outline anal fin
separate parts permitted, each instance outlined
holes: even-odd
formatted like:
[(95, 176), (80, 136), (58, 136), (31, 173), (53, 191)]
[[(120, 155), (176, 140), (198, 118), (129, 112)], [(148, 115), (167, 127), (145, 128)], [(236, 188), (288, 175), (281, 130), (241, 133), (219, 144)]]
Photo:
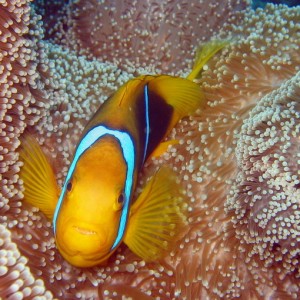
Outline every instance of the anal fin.
[(180, 142), (177, 140), (166, 140), (168, 141), (161, 142), (154, 150), (151, 154), (150, 157), (158, 157), (167, 152), (169, 146), (178, 144)]

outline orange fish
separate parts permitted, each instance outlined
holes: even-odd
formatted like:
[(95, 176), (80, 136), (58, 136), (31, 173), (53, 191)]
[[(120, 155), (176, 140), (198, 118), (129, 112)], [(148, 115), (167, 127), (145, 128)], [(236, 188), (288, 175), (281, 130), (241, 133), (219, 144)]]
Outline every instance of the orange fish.
[(131, 250), (147, 261), (159, 259), (176, 238), (185, 219), (185, 206), (182, 193), (173, 171), (166, 167), (162, 167), (147, 184), (135, 202), (133, 196), (137, 183), (138, 175), (144, 163), (155, 152), (161, 154), (172, 141), (162, 142), (180, 119), (193, 113), (204, 104), (204, 97), (200, 86), (192, 81), (210, 57), (226, 44), (211, 44), (206, 45), (206, 51), (202, 53), (188, 79), (165, 75), (152, 76), (148, 75), (129, 80), (99, 108), (86, 126), (78, 143), (63, 186), (60, 192), (53, 171), (38, 144), (31, 137), (25, 137), (21, 154), (24, 165), (20, 175), (24, 182), (26, 201), (40, 208), (49, 218), (53, 219), (53, 227), (57, 246), (63, 257), (74, 266), (87, 267), (105, 263), (123, 240)]

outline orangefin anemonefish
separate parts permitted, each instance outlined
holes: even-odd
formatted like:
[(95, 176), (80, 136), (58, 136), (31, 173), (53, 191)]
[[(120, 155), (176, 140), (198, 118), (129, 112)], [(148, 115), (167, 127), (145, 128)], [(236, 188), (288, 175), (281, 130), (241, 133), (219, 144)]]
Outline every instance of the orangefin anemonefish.
[(26, 201), (39, 208), (52, 220), (57, 246), (64, 258), (75, 266), (87, 267), (106, 262), (123, 240), (131, 250), (147, 261), (158, 259), (169, 247), (178, 234), (179, 229), (184, 222), (184, 204), (181, 190), (172, 171), (168, 168), (162, 167), (147, 184), (138, 198), (134, 201), (132, 196), (136, 186), (138, 174), (147, 158), (160, 146), (162, 141), (180, 119), (191, 114), (203, 105), (204, 99), (200, 86), (191, 81), (197, 76), (203, 66), (213, 54), (224, 47), (226, 42), (208, 44), (187, 79), (164, 75), (156, 76), (141, 76), (130, 80), (125, 84), (100, 107), (86, 126), (77, 146), (62, 189), (59, 192), (53, 171), (38, 144), (31, 138), (25, 136), (20, 154), (24, 164), (20, 174), (24, 184), (24, 197)]

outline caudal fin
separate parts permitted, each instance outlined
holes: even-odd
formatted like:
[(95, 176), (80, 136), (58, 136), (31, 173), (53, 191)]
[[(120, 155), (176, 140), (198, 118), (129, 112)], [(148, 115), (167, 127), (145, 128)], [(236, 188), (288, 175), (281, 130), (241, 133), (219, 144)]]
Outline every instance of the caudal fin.
[(202, 108), (205, 102), (205, 98), (201, 88), (198, 84), (194, 83), (193, 80), (198, 77), (205, 64), (219, 51), (231, 42), (227, 40), (214, 40), (207, 43), (197, 50), (194, 66), (190, 74), (185, 78), (175, 77), (164, 75), (154, 77), (149, 81), (148, 86), (151, 91), (153, 91), (173, 107), (174, 111), (173, 119), (170, 125), (170, 129), (183, 117), (193, 114), (197, 109)]
[(228, 40), (213, 40), (205, 44), (197, 50), (196, 55), (195, 62), (192, 70), (188, 76), (187, 75), (187, 79), (192, 80), (193, 80), (198, 77), (203, 67), (215, 54), (226, 46), (230, 43)]
[(146, 261), (153, 261), (159, 259), (170, 250), (182, 231), (183, 226), (187, 224), (186, 217), (186, 204), (183, 197), (181, 189), (172, 170), (166, 167), (162, 167), (152, 178), (148, 183), (136, 201), (131, 208), (128, 226), (125, 236), (124, 241), (132, 251)]
[(53, 170), (38, 143), (35, 139), (28, 135), (21, 141), (20, 158), (23, 163), (23, 165), (19, 174), (24, 184), (24, 201), (38, 208), (50, 219), (52, 219), (58, 198), (59, 194), (59, 190)]

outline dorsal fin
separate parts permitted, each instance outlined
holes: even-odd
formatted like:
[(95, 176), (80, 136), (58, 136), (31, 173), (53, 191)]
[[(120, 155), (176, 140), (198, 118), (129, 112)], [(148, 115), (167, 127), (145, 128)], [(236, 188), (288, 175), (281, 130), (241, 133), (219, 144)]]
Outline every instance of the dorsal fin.
[[(175, 114), (175, 123), (180, 119), (195, 112), (199, 108), (201, 108), (204, 102), (204, 96), (202, 91), (199, 85), (187, 79), (178, 77), (174, 77), (165, 75), (161, 75), (156, 77), (148, 83), (149, 90), (153, 91), (166, 101), (170, 105), (173, 107)], [(175, 125), (174, 123), (172, 127)]]

